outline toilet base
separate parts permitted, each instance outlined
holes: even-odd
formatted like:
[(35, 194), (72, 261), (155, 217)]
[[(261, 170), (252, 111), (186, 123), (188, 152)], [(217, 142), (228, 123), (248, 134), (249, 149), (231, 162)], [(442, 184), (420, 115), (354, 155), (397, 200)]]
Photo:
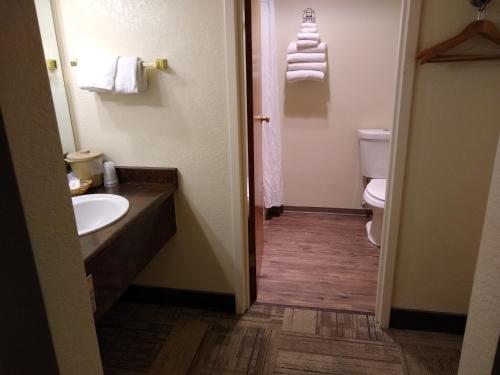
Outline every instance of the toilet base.
[(372, 220), (366, 223), (366, 225), (367, 235), (370, 242), (374, 245), (378, 247), (380, 247), (380, 245), (376, 238), (375, 237), (372, 232), (372, 226), (373, 220)]

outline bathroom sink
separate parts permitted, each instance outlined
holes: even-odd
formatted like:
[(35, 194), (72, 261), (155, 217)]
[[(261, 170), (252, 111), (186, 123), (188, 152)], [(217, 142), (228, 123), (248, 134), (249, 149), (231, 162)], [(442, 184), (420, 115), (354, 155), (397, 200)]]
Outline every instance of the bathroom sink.
[(94, 232), (117, 221), (127, 213), (129, 206), (129, 201), (124, 197), (112, 194), (90, 194), (72, 198), (73, 207), (77, 226), (78, 234), (80, 236)]

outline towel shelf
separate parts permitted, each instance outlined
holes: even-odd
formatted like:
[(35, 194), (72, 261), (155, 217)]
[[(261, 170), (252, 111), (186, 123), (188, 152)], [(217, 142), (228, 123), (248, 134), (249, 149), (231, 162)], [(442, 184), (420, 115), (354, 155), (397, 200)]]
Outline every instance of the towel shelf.
[[(142, 65), (145, 68), (151, 68), (160, 70), (164, 70), (168, 68), (168, 62), (166, 58), (156, 58), (154, 62), (143, 62)], [(70, 63), (71, 66), (77, 66), (77, 60), (71, 60)]]

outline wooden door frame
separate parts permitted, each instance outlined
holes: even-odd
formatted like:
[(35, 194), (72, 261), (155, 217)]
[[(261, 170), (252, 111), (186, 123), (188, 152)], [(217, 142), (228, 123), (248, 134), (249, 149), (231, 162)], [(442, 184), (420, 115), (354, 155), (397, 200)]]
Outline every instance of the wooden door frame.
[[(378, 280), (375, 318), (381, 327), (388, 327), (389, 323), (396, 261), (402, 203), (403, 187), (406, 169), (407, 148), (413, 92), (413, 87), (416, 64), (415, 55), (417, 50), (422, 0), (401, 0), (401, 11), (400, 34), (398, 52), (398, 62), (394, 114), (394, 126), (391, 144), (389, 181), (382, 234), (381, 253)], [(247, 120), (246, 137), (247, 157), (246, 164), (248, 169), (249, 191), (248, 213), (251, 215), (254, 202), (253, 191), (253, 149), (252, 116), (251, 56), (247, 47), (241, 53), (245, 53), (246, 73), (246, 97), (247, 101), (246, 116)], [(255, 252), (255, 235), (253, 226), (248, 215), (249, 222), (248, 229), (248, 248), (247, 253), (251, 260), (251, 254)], [(251, 40), (251, 28), (248, 21), (248, 4), (253, 0), (244, 0), (245, 6), (245, 35), (246, 42)], [(250, 281), (256, 279), (256, 274), (249, 275)], [(256, 294), (249, 284), (249, 293)], [(241, 45), (245, 46), (245, 39)]]
[(398, 244), (403, 192), (406, 170), (407, 150), (411, 116), (415, 71), (417, 63), (415, 58), (418, 46), (422, 0), (402, 0), (400, 32), (394, 113), (394, 125), (391, 142), (389, 180), (382, 233), (375, 315), (375, 319), (382, 328), (389, 327)]
[(252, 1), (261, 1), (259, 0), (244, 0), (244, 35), (245, 57), (246, 104), (246, 117), (247, 131), (246, 135), (247, 145), (247, 153), (248, 203), (248, 244), (249, 276), (249, 292), (250, 302), (256, 301), (257, 296), (256, 240), (255, 221), (255, 179), (254, 156), (254, 140), (253, 101), (252, 40), (252, 26), (251, 7)]

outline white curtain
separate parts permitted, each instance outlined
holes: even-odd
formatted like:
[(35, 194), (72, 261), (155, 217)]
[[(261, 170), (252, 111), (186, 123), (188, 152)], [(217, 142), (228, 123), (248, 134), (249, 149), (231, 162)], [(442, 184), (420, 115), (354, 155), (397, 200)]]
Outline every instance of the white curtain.
[(262, 124), (263, 179), (264, 181), (264, 202), (266, 208), (282, 206), (284, 202), (283, 191), (282, 162), (281, 137), (280, 106), (276, 45), (275, 24), (275, 0), (261, 0), (261, 46), (262, 54), (261, 58), (262, 74), (262, 100), (263, 114), (270, 116), (271, 122)]

